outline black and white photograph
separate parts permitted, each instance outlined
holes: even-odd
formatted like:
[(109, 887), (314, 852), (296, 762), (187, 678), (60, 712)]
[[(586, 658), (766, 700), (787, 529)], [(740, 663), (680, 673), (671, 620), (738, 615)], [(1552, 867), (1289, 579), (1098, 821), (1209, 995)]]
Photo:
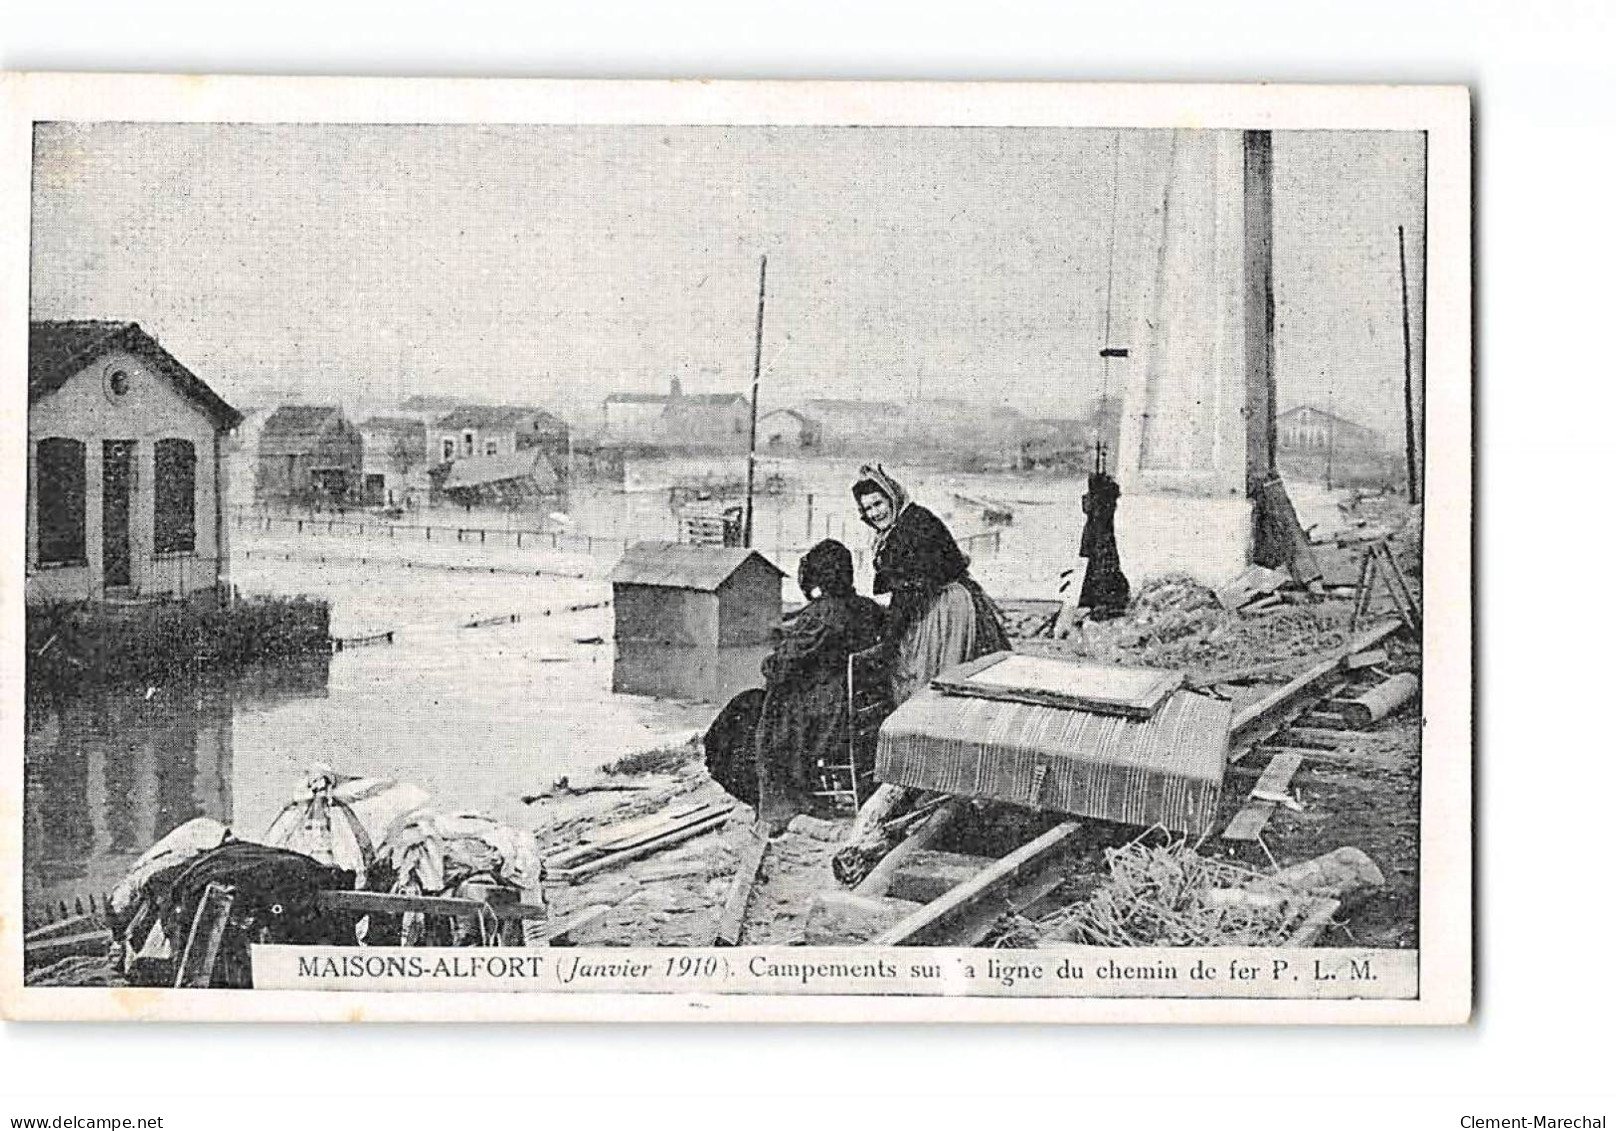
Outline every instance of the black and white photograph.
[(698, 994), (735, 1017), (1080, 1019), (1100, 1002), (1137, 1019), (1464, 1021), (1470, 1005), (1469, 101), (1461, 88), (1195, 88), (1172, 97), (1138, 88), (912, 86), (593, 84), (440, 84), (424, 114), (426, 80), (349, 80), (368, 97), (324, 112), (290, 80), (241, 80), (206, 107), (159, 79), (12, 104), (27, 167), (10, 170), (4, 272), (25, 282), (26, 314), (7, 308), (10, 373), (28, 383), (12, 486), (25, 613), (6, 654), (24, 741), (8, 765), (20, 800), (8, 1013), (114, 1018), (124, 989), (159, 989), (142, 1016), (335, 1017), (361, 995), (374, 1016), (578, 1016), (650, 1018)]

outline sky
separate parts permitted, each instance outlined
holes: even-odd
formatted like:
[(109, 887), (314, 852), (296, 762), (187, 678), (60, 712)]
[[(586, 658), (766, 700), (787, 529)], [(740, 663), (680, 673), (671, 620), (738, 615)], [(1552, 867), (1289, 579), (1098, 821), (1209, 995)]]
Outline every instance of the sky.
[[(1078, 416), (1108, 384), (1098, 357), (1110, 289), (1113, 324), (1128, 324), (1128, 292), (1149, 265), (1128, 254), (1126, 233), (1146, 215), (1122, 130), (960, 128), (412, 126), (67, 123), (36, 126), (30, 316), (135, 320), (230, 401), (251, 407), (289, 394), (306, 401), (372, 404), (421, 392), (552, 407), (586, 419), (609, 391), (663, 391), (676, 375), (687, 392), (746, 391), (752, 375), (760, 257), (767, 257), (763, 410), (815, 397), (950, 397), (1042, 416)], [(1391, 433), (1401, 427), (1403, 366), (1396, 227), (1407, 227), (1417, 351), (1422, 333), (1424, 144), (1418, 133), (1276, 133), (1274, 256), (1279, 407), (1312, 402)]]

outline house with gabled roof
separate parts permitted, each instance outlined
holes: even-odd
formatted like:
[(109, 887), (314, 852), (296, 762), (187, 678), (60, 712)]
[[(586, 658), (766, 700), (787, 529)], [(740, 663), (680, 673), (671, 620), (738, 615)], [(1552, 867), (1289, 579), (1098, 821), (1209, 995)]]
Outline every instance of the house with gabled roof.
[(428, 487), (426, 472), (429, 454), (426, 424), (418, 418), (409, 416), (372, 416), (359, 425), (362, 442), (363, 501), (368, 506), (400, 506), (415, 489), (425, 491)]
[(358, 501), (362, 483), (363, 443), (359, 430), (348, 420), (339, 405), (283, 405), (270, 415), (259, 435), (255, 497), (261, 501), (279, 501), (318, 505), (341, 505)]
[(569, 441), (569, 426), (558, 417), (542, 409), (522, 406), (461, 405), (436, 418), (431, 429), (429, 456), (434, 463), (449, 463), (468, 458), (501, 457), (536, 449), (544, 455), (558, 472), (565, 473)]
[(49, 601), (132, 602), (169, 598), (214, 603), (229, 590), (225, 440), (242, 415), (133, 321), (33, 321), (29, 325), (26, 547), (26, 599), (31, 605)]
[(741, 393), (685, 393), (678, 378), (673, 378), (667, 395), (626, 392), (611, 393), (603, 402), (603, 440), (615, 444), (648, 444), (667, 447), (685, 446), (709, 448), (746, 448), (750, 426), (750, 401)]

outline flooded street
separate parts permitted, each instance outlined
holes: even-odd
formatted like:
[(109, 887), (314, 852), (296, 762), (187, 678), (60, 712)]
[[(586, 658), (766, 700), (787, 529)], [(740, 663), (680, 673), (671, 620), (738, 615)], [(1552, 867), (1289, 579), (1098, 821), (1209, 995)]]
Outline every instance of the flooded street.
[[(334, 635), (395, 629), (394, 643), (348, 649), (329, 657), (260, 667), (204, 684), (97, 692), (62, 708), (35, 710), (27, 731), (26, 897), (29, 903), (109, 891), (139, 853), (174, 826), (198, 814), (219, 818), (248, 838), (257, 837), (293, 793), (310, 763), (323, 761), (346, 773), (397, 778), (419, 784), (445, 811), (475, 809), (522, 828), (534, 825), (537, 814), (519, 800), (556, 780), (704, 726), (717, 707), (611, 695), (611, 608), (564, 612), (565, 605), (605, 601), (607, 585), (566, 579), (455, 573), (372, 562), (364, 566), (289, 562), (241, 553), (234, 574), (242, 593), (306, 593), (331, 600)], [(514, 614), (518, 622), (465, 629), (470, 620)], [(594, 636), (607, 644), (576, 643)]]
[[(701, 469), (669, 460), (631, 469), (634, 492), (588, 484), (570, 494), (567, 529), (599, 539), (591, 553), (499, 537), (457, 539), (454, 524), (507, 530), (559, 525), (545, 513), (435, 511), (412, 516), (412, 523), (445, 521), (434, 540), (371, 522), (365, 534), (234, 525), (232, 577), (241, 594), (308, 594), (330, 601), (332, 636), (353, 638), (392, 632), (393, 641), (251, 670), (198, 684), (97, 692), (62, 708), (33, 710), (27, 731), (26, 886), (29, 903), (107, 892), (144, 848), (178, 824), (200, 814), (226, 821), (247, 838), (258, 836), (293, 793), (310, 763), (326, 762), (342, 772), (415, 782), (446, 810), (475, 809), (523, 828), (540, 818), (519, 799), (555, 781), (705, 726), (718, 705), (673, 703), (610, 694), (612, 658), (609, 573), (624, 541), (676, 535), (665, 485), (684, 475), (745, 471), (741, 460)], [(1060, 570), (1072, 564), (1081, 532), (1081, 479), (940, 472), (897, 468), (920, 502), (936, 510), (961, 539), (985, 533), (979, 517), (959, 495), (1010, 504), (1015, 521), (971, 545), (975, 573), (996, 597), (1057, 596)], [(869, 590), (868, 538), (853, 509), (848, 460), (767, 460), (759, 470), (785, 480), (783, 492), (758, 497), (754, 531), (760, 549), (788, 571), (813, 538), (842, 536), (858, 557), (860, 589)], [(1291, 490), (1304, 525), (1339, 523), (1332, 496), (1306, 483)], [(787, 602), (801, 598), (789, 579), (781, 587)]]

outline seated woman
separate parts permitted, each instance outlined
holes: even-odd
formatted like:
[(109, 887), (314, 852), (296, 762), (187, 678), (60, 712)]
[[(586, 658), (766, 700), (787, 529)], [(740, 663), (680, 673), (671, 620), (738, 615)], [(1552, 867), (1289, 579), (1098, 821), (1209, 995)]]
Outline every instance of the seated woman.
[(839, 541), (825, 539), (811, 548), (798, 565), (798, 584), (809, 604), (784, 624), (782, 638), (762, 665), (766, 688), (756, 739), (759, 816), (776, 832), (783, 829), (793, 816), (811, 809), (811, 792), (819, 786), (812, 769), (820, 758), (844, 762), (848, 720), (846, 676), (849, 654), (875, 646), (881, 639), (884, 612), (878, 603), (855, 593), (851, 552)]
[(884, 640), (891, 650), (893, 701), (900, 705), (947, 667), (1010, 647), (1001, 612), (969, 574), (969, 563), (945, 525), (927, 508), (910, 502), (904, 489), (879, 466), (864, 466), (852, 490), (864, 521), (875, 530), (875, 594), (891, 593)]
[[(945, 525), (929, 509), (910, 502), (905, 489), (882, 468), (865, 465), (852, 489), (864, 521), (875, 530), (875, 594), (891, 593), (883, 644), (888, 651), (893, 704), (901, 705), (946, 668), (1010, 647), (1001, 612), (969, 574), (969, 563)], [(884, 849), (879, 824), (912, 806), (923, 794), (906, 787), (883, 783), (861, 807), (844, 845), (833, 862), (833, 871), (846, 882), (853, 883)]]

